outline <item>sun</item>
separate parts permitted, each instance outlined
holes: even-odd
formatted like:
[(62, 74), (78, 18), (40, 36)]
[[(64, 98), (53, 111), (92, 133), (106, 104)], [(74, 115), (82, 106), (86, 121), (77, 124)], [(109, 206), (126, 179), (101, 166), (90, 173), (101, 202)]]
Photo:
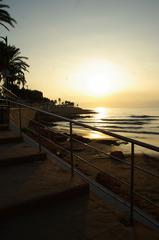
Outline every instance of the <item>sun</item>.
[(97, 97), (102, 97), (106, 95), (108, 95), (119, 90), (122, 86), (123, 78), (124, 80), (124, 75), (122, 70), (120, 66), (114, 64), (108, 61), (103, 60), (93, 59), (94, 60), (89, 60), (82, 64), (78, 70), (75, 77), (76, 77), (76, 81), (77, 85), (79, 91), (81, 91), (86, 94), (85, 95)]

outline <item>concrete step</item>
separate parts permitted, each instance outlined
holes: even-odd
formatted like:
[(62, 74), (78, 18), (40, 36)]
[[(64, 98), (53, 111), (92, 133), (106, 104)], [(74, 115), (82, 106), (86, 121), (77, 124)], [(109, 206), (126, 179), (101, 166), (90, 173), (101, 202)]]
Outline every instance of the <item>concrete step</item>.
[(14, 216), (20, 212), (24, 213), (26, 211), (44, 207), (48, 207), (49, 204), (53, 206), (54, 202), (64, 201), (67, 199), (71, 199), (88, 193), (89, 189), (89, 185), (82, 180), (78, 176), (71, 177), (71, 173), (62, 169), (57, 164), (54, 160), (47, 160), (42, 162), (34, 162), (23, 165), (19, 165), (15, 168), (16, 167), (4, 168), (0, 168), (0, 216), (5, 216), (12, 215)]
[(25, 143), (14, 143), (10, 144), (0, 145), (0, 167), (3, 167), (15, 165), (24, 163), (29, 162), (42, 160), (46, 160), (46, 153), (42, 152), (39, 152), (39, 150)]
[(0, 144), (14, 143), (18, 142), (22, 142), (23, 140), (23, 138), (17, 134), (12, 132), (8, 130), (3, 130), (0, 135)]
[(9, 128), (8, 124), (0, 124), (0, 131), (6, 130), (10, 129)]
[(23, 141), (23, 138), (19, 136), (15, 137), (3, 138), (0, 138), (0, 144), (14, 143), (21, 142)]

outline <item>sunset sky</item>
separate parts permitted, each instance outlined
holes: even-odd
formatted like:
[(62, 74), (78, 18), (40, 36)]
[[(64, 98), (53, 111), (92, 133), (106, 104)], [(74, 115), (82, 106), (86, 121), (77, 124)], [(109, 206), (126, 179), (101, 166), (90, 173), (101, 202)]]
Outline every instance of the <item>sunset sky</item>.
[(10, 6), (10, 14), (16, 19), (18, 23), (14, 29), (10, 29), (9, 33), (1, 28), (1, 35), (8, 35), (10, 44), (14, 44), (21, 49), (22, 55), (29, 57), (30, 72), (27, 76), (28, 86), (32, 89), (37, 89), (43, 92), (45, 96), (54, 99), (60, 97), (65, 100), (71, 100), (83, 106), (106, 106), (110, 107), (145, 106), (153, 107), (159, 105), (159, 0), (44, 0), (6, 0), (3, 2)]

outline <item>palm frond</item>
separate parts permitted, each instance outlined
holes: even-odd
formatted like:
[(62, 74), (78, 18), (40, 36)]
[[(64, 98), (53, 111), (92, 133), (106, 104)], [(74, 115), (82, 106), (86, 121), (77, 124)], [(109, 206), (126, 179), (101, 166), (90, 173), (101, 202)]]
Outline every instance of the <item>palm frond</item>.
[(24, 86), (26, 82), (25, 77), (25, 72), (28, 72), (29, 64), (25, 61), (29, 59), (28, 58), (23, 56), (21, 56), (21, 52), (20, 49), (15, 47), (16, 46), (8, 45), (6, 44), (6, 40), (4, 37), (4, 41), (0, 41), (0, 74), (4, 80), (4, 82), (7, 81), (10, 85), (13, 84), (19, 84), (23, 86)]
[[(10, 30), (6, 27), (5, 23), (13, 27), (14, 27), (14, 24), (16, 24), (16, 20), (12, 18), (8, 12), (9, 11), (4, 10), (7, 8), (9, 8), (9, 6), (5, 4), (0, 4), (0, 25), (1, 25), (7, 29), (8, 30)], [(2, 1), (2, 0), (0, 1), (1, 3)]]
[(9, 31), (9, 28), (6, 27), (5, 24), (4, 25), (1, 21), (0, 24), (1, 25)]

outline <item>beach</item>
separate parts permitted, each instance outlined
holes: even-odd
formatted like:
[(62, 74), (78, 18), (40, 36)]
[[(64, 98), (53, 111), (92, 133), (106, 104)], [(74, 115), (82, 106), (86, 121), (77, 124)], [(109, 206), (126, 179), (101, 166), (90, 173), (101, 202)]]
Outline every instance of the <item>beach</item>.
[[(90, 178), (95, 180), (102, 185), (109, 189), (123, 198), (129, 202), (130, 198), (130, 183), (131, 173), (130, 168), (131, 156), (130, 152), (126, 153), (122, 150), (122, 146), (126, 143), (118, 143), (117, 138), (116, 140), (111, 138), (105, 140), (93, 139), (84, 138), (78, 135), (73, 135), (72, 145), (73, 155), (73, 163), (74, 167), (82, 172)], [(150, 202), (145, 201), (142, 197), (149, 199), (157, 205), (159, 205), (159, 201), (158, 178), (154, 177), (147, 173), (135, 168), (134, 172), (135, 186), (135, 192), (138, 193), (134, 195), (135, 205), (154, 217), (154, 218), (159, 219), (159, 213), (158, 208), (154, 207)], [(47, 129), (39, 129), (41, 136), (41, 143), (55, 154), (60, 157), (65, 161), (71, 164), (70, 149), (71, 145), (69, 135), (66, 133), (61, 135), (61, 134), (50, 131)], [(159, 166), (157, 158), (147, 154), (143, 153), (135, 153), (135, 167), (142, 168), (146, 171), (159, 176)], [(38, 138), (39, 137), (32, 133), (32, 137)]]
[[(158, 108), (115, 108), (97, 107), (91, 109), (96, 113), (90, 114), (84, 114), (80, 115), (80, 118), (76, 118), (76, 120), (87, 125), (99, 128), (108, 131), (116, 133), (120, 135), (147, 143), (157, 146), (159, 146), (159, 112)], [(91, 129), (81, 127), (77, 125), (73, 125), (73, 132), (81, 136), (91, 139), (105, 139), (109, 138), (109, 136), (90, 130)], [(65, 132), (69, 132), (69, 124), (66, 122), (60, 122), (56, 121), (57, 126), (55, 127), (58, 131)], [(139, 153), (147, 153), (155, 155), (155, 152), (151, 152), (146, 149), (142, 149), (141, 147), (137, 147), (136, 150)], [(123, 150), (129, 152), (129, 145), (122, 145)]]
[[(130, 144), (127, 143), (118, 139), (113, 138), (109, 136), (105, 137), (99, 137), (98, 132), (93, 134), (94, 138), (89, 138), (89, 130), (86, 131), (87, 134), (81, 134), (81, 129), (77, 129), (73, 128), (72, 143), (73, 157), (74, 167), (88, 176), (117, 194), (129, 202), (130, 180), (131, 173), (130, 172), (131, 148)], [(53, 126), (45, 127), (34, 120), (36, 116), (31, 112), (23, 109), (22, 113), (25, 114), (25, 119), (30, 118), (31, 121), (24, 121), (22, 126), (24, 132), (39, 141), (39, 133), (40, 135), (40, 142), (55, 154), (60, 157), (65, 161), (71, 163), (70, 152), (71, 143), (70, 142), (69, 130), (65, 122), (52, 122)], [(159, 199), (158, 178), (152, 176), (135, 168), (134, 181), (135, 179), (135, 191), (144, 197), (149, 199), (155, 204), (159, 205)], [(147, 153), (143, 147), (139, 152), (135, 145), (135, 167), (143, 168), (145, 170), (155, 175), (159, 175), (159, 169), (158, 158), (150, 149)], [(157, 208), (137, 195), (135, 195), (135, 204), (142, 209), (157, 219), (159, 219), (159, 212)], [(123, 160), (119, 162), (118, 158)], [(17, 125), (19, 124), (17, 120)]]

